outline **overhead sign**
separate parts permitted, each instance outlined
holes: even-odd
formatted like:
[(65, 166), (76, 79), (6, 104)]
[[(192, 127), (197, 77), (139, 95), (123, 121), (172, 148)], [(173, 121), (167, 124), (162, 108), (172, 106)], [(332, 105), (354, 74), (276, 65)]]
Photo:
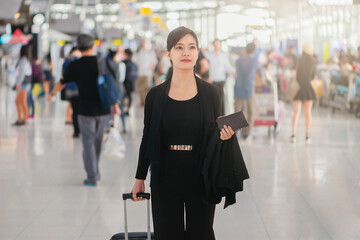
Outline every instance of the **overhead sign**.
[(114, 39), (113, 41), (112, 39), (112, 44), (116, 46), (118, 46), (122, 45), (122, 40), (120, 39)]
[(62, 46), (64, 46), (66, 42), (63, 40), (59, 40), (55, 43), (57, 43), (57, 45)]
[(139, 15), (148, 16), (152, 14), (152, 10), (149, 8), (141, 8), (139, 12), (141, 14)]

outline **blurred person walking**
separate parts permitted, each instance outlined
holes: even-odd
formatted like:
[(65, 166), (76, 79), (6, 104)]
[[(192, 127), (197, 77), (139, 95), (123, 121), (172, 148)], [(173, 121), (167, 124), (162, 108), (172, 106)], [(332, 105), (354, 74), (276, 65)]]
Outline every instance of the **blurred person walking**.
[(209, 81), (220, 88), (222, 95), (223, 103), (222, 112), (223, 110), (222, 115), (224, 115), (224, 110), (225, 112), (224, 105), (225, 100), (224, 95), (224, 86), (228, 75), (233, 75), (235, 72), (235, 70), (231, 64), (229, 59), (229, 55), (226, 53), (222, 51), (222, 44), (220, 40), (216, 38), (213, 42), (214, 51), (212, 52), (204, 52), (205, 57), (208, 59), (209, 63)]
[(287, 58), (291, 59), (291, 70), (295, 71), (297, 66), (297, 58), (295, 50), (295, 48), (292, 44), (287, 50), (287, 53), (285, 55)]
[[(62, 78), (55, 86), (48, 98), (48, 102), (50, 102), (53, 96), (64, 88), (67, 83), (74, 82), (77, 84), (79, 93), (79, 107), (78, 118), (79, 126), (82, 138), (83, 152), (83, 157), (84, 165), (87, 176), (83, 183), (88, 186), (97, 186), (100, 179), (100, 174), (99, 163), (104, 130), (110, 114), (110, 110), (105, 110), (102, 108), (98, 92), (97, 80), (99, 75), (99, 63), (96, 56), (94, 56), (94, 39), (92, 36), (85, 34), (80, 34), (77, 39), (77, 46), (81, 53), (81, 58), (77, 60), (70, 62), (65, 71)], [(116, 114), (120, 114), (120, 110), (118, 104), (114, 104), (112, 107)]]
[(129, 49), (125, 49), (124, 53), (124, 57), (125, 59), (123, 61), (126, 67), (126, 71), (124, 83), (126, 94), (125, 112), (126, 115), (129, 115), (129, 110), (131, 106), (132, 100), (132, 93), (134, 90), (134, 84), (136, 80), (138, 77), (138, 68), (136, 64), (132, 61), (133, 52), (128, 48)]
[(171, 67), (171, 64), (169, 59), (168, 58), (167, 54), (167, 50), (163, 49), (160, 49), (159, 52), (159, 62), (157, 68), (157, 70), (155, 76), (155, 84), (158, 85), (165, 81), (168, 72)]
[(108, 55), (104, 60), (105, 60), (108, 67), (111, 71), (111, 73), (114, 77), (116, 86), (120, 97), (120, 100), (119, 107), (121, 111), (121, 115), (120, 115), (122, 123), (123, 129), (122, 133), (126, 133), (126, 124), (124, 106), (124, 100), (126, 92), (125, 89), (124, 82), (126, 74), (126, 65), (122, 61), (124, 57), (124, 52), (122, 48), (118, 47), (116, 51), (109, 50)]
[(359, 63), (360, 63), (360, 46), (359, 45), (357, 49), (357, 53), (356, 62)]
[(205, 56), (202, 50), (203, 49), (200, 49), (198, 59), (195, 66), (195, 71), (201, 79), (206, 81), (209, 82), (209, 62), (207, 58)]
[(34, 118), (35, 114), (35, 106), (32, 91), (34, 87), (35, 84), (43, 84), (45, 76), (43, 72), (37, 57), (32, 57), (31, 63), (32, 73), (32, 77), (31, 88), (28, 95), (28, 102), (29, 114), (28, 118), (30, 119)]
[(45, 76), (45, 80), (43, 84), (45, 95), (47, 95), (50, 91), (53, 86), (54, 82), (53, 72), (54, 68), (54, 66), (51, 58), (51, 54), (49, 52), (42, 61), (41, 63)]
[(145, 99), (149, 89), (153, 84), (152, 82), (153, 74), (155, 67), (157, 63), (157, 58), (155, 53), (151, 48), (150, 43), (149, 43), (145, 40), (143, 40), (137, 53), (135, 54), (134, 58), (134, 62), (137, 64), (138, 68), (138, 78), (136, 81), (136, 87), (139, 95), (140, 101), (140, 105), (143, 106), (145, 105)]
[(246, 56), (241, 56), (236, 62), (236, 78), (234, 90), (234, 108), (235, 112), (244, 111), (250, 126), (244, 129), (242, 135), (244, 139), (252, 139), (248, 136), (250, 136), (253, 122), (253, 97), (255, 78), (256, 73), (258, 73), (263, 82), (264, 80), (264, 76), (261, 64), (259, 62), (254, 56), (255, 51), (256, 47), (254, 43), (248, 43), (245, 49), (246, 51)]
[(20, 50), (20, 54), (19, 59), (16, 65), (16, 77), (15, 88), (18, 92), (15, 100), (17, 110), (18, 118), (16, 122), (11, 125), (15, 126), (20, 126), (26, 124), (28, 120), (28, 100), (27, 96), (31, 90), (32, 72), (31, 64), (29, 58), (29, 45), (23, 45)]
[[(225, 207), (235, 202), (235, 191), (242, 191), (242, 181), (248, 177), (245, 165), (234, 167), (234, 163), (243, 161), (239, 146), (233, 131), (229, 126), (223, 126), (221, 132), (216, 124), (216, 118), (221, 114), (221, 94), (218, 88), (200, 79), (194, 75), (194, 69), (198, 56), (198, 40), (196, 35), (191, 29), (180, 27), (169, 33), (167, 41), (168, 56), (171, 61), (173, 68), (165, 82), (151, 89), (146, 98), (144, 113), (144, 126), (135, 183), (132, 190), (133, 200), (138, 201), (144, 199), (137, 197), (137, 193), (146, 191), (144, 181), (147, 175), (149, 167), (151, 168), (151, 187), (152, 205), (155, 239), (160, 240), (215, 240), (213, 227), (215, 204), (220, 202), (221, 196), (215, 198), (205, 189), (215, 189), (215, 185), (208, 188), (203, 186), (209, 183), (208, 178), (201, 173), (207, 172), (206, 166), (214, 164), (218, 161), (225, 161), (229, 167), (228, 171), (213, 174), (220, 179), (224, 178), (229, 179), (230, 189), (224, 184), (222, 189), (227, 195)], [(220, 157), (220, 152), (231, 154), (224, 158)], [(220, 169), (216, 168), (215, 172)]]
[[(71, 124), (73, 125), (74, 129), (73, 137), (75, 138), (79, 137), (80, 131), (78, 120), (79, 104), (79, 96), (78, 87), (76, 83), (75, 82), (71, 82), (65, 85), (65, 98), (68, 99), (68, 106), (66, 112), (66, 124), (72, 123)], [(77, 47), (73, 47), (70, 51), (68, 55), (65, 59), (62, 68), (62, 75), (65, 72), (69, 64), (74, 61), (80, 58), (81, 57), (81, 53), (79, 49)]]
[(302, 50), (302, 55), (299, 59), (296, 74), (296, 79), (299, 85), (299, 89), (293, 100), (293, 105), (292, 128), (292, 134), (289, 140), (293, 143), (297, 142), (296, 141), (296, 130), (299, 116), (301, 112), (301, 106), (304, 102), (304, 112), (305, 116), (306, 132), (305, 139), (308, 144), (311, 142), (310, 133), (310, 129), (312, 117), (312, 114), (311, 114), (313, 102), (316, 98), (316, 96), (311, 83), (315, 76), (316, 70), (316, 64), (315, 60), (313, 56), (313, 46), (308, 43), (303, 45)]

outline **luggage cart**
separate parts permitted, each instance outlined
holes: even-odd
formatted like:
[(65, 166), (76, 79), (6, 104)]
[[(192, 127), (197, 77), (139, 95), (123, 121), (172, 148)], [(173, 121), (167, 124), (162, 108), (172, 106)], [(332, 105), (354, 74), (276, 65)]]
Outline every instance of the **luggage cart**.
[(351, 111), (351, 106), (350, 102), (352, 98), (353, 98), (351, 93), (350, 95), (349, 89), (353, 89), (352, 88), (354, 84), (354, 73), (344, 74), (341, 72), (337, 72), (336, 74), (332, 76), (331, 80), (330, 89), (329, 95), (328, 106), (332, 107), (332, 111), (335, 112), (335, 110), (347, 110)]
[(253, 115), (254, 113), (253, 122), (253, 127), (262, 126), (268, 126), (268, 136), (272, 135), (275, 137), (277, 136), (279, 128), (279, 107), (278, 94), (277, 81), (271, 81), (271, 85), (257, 86), (255, 87), (255, 91), (253, 97), (253, 103), (254, 101), (253, 110), (254, 108)]
[(150, 193), (138, 193), (137, 196), (140, 197), (147, 199), (147, 232), (128, 232), (127, 215), (127, 205), (126, 203), (128, 199), (132, 199), (132, 193), (125, 193), (123, 194), (124, 206), (124, 211), (125, 229), (124, 233), (118, 233), (112, 236), (110, 240), (132, 240), (130, 239), (137, 240), (153, 240), (154, 238), (154, 233), (150, 233)]
[(360, 86), (360, 75), (357, 73), (356, 73), (354, 81), (354, 99), (352, 103), (354, 115), (358, 118), (360, 118), (360, 92), (359, 94)]

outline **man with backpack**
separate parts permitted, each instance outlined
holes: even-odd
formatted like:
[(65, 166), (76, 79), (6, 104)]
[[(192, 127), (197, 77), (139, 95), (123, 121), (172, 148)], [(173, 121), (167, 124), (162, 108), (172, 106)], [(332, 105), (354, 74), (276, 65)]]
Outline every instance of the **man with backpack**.
[(126, 97), (128, 100), (126, 115), (128, 115), (132, 100), (131, 95), (131, 94), (134, 90), (134, 83), (138, 77), (138, 68), (136, 64), (132, 61), (132, 57), (133, 53), (130, 49), (126, 49), (124, 52), (125, 58), (123, 61), (125, 63), (126, 67), (126, 73), (124, 83), (126, 93)]
[[(84, 180), (84, 184), (88, 186), (97, 186), (98, 182), (100, 179), (99, 163), (104, 130), (110, 114), (110, 109), (105, 109), (100, 99), (98, 81), (99, 76), (103, 77), (99, 62), (96, 56), (94, 56), (94, 39), (92, 36), (85, 34), (80, 34), (77, 39), (77, 46), (81, 53), (81, 58), (77, 60), (70, 62), (63, 74), (63, 78), (57, 83), (49, 96), (48, 103), (56, 93), (64, 88), (67, 83), (74, 82), (77, 84), (79, 93), (79, 101), (78, 120), (82, 138), (83, 150), (83, 158), (85, 170), (87, 174), (87, 178)], [(120, 115), (120, 110), (117, 102), (112, 105), (114, 113)]]

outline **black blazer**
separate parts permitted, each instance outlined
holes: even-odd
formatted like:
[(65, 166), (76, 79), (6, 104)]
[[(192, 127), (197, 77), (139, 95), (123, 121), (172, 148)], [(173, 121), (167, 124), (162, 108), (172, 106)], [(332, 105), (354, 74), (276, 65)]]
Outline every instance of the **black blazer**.
[[(220, 147), (220, 149), (230, 149), (234, 144), (235, 140), (237, 149), (240, 154), (236, 155), (238, 161), (242, 162), (241, 174), (237, 176), (243, 180), (248, 178), (247, 171), (235, 135), (229, 140), (222, 142), (220, 139), (220, 134), (216, 124), (216, 118), (220, 116), (222, 103), (221, 93), (219, 88), (196, 77), (196, 82), (198, 90), (198, 94), (200, 99), (200, 116), (202, 128), (200, 130), (200, 145), (197, 151), (200, 159), (199, 174), (202, 174), (203, 179), (207, 186), (214, 173), (205, 174), (211, 170), (204, 168), (211, 167), (212, 163), (216, 163), (216, 154), (211, 154), (210, 148), (214, 148), (214, 145)], [(161, 151), (162, 145), (160, 127), (164, 107), (166, 103), (171, 81), (171, 77), (163, 83), (151, 89), (147, 95), (145, 103), (144, 124), (143, 135), (140, 150), (137, 170), (136, 175), (136, 179), (146, 179), (147, 173), (150, 165), (151, 172), (150, 187), (158, 187), (160, 183)], [(204, 191), (203, 195), (208, 202), (217, 203), (219, 194), (225, 197), (222, 190), (215, 193), (210, 193), (207, 191), (213, 191), (216, 187), (204, 187)], [(230, 169), (231, 173), (225, 173), (233, 176), (235, 172)], [(230, 160), (228, 161), (232, 167), (234, 161)], [(232, 181), (231, 188), (235, 184)], [(217, 179), (219, 175), (215, 173)]]

